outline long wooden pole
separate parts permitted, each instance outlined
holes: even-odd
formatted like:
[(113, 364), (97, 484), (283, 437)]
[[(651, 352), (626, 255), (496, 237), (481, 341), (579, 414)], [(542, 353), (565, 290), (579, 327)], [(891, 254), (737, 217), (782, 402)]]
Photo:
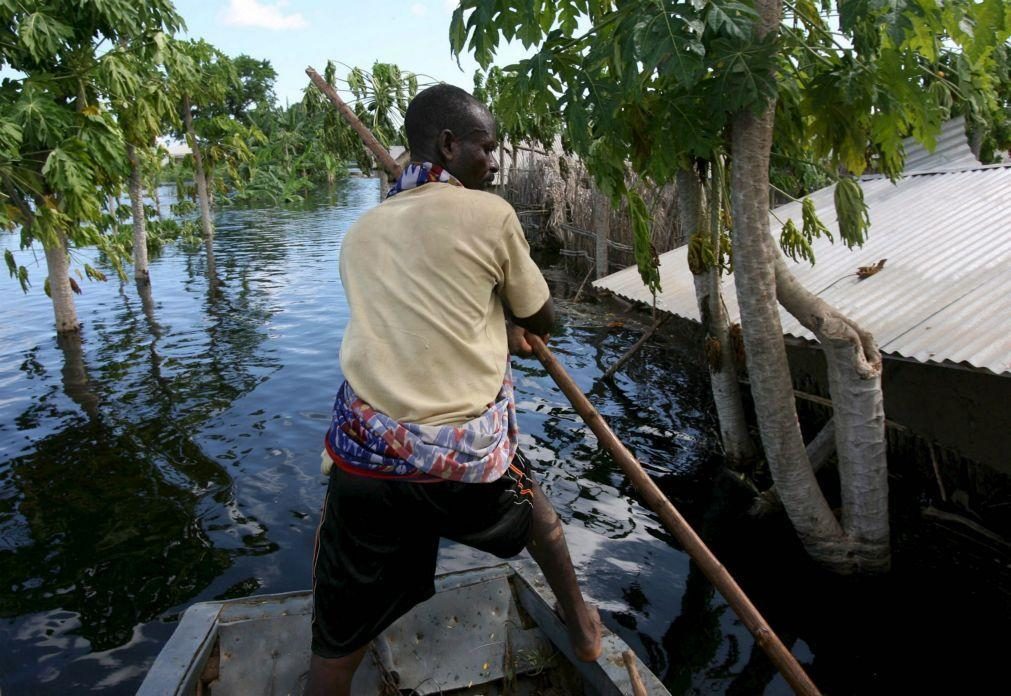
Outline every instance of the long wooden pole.
[(751, 632), (760, 646), (796, 693), (807, 696), (819, 694), (817, 687), (767, 623), (733, 578), (643, 469), (641, 465), (617, 437), (559, 362), (540, 339), (527, 335), (534, 353), (595, 435), (602, 446), (609, 451), (650, 508), (658, 514), (665, 527), (673, 534)]
[(387, 150), (379, 142), (367, 127), (360, 121), (356, 115), (340, 97), (332, 85), (326, 82), (315, 69), (310, 66), (305, 71), (314, 85), (324, 93), (333, 104), (345, 120), (359, 135), (364, 143), (373, 154), (384, 170), (395, 177), (399, 176), (401, 172), (400, 168)]
[[(612, 455), (652, 510), (658, 514), (667, 529), (674, 535), (754, 636), (756, 641), (796, 693), (806, 696), (817, 696), (820, 692), (800, 665), (774, 632), (728, 572), (672, 504), (645, 472), (641, 465), (618, 439), (602, 417), (542, 341), (535, 336), (528, 336), (534, 353), (601, 443)], [(306, 72), (339, 109), (343, 108), (350, 114), (349, 123), (361, 125), (361, 130), (355, 128), (368, 146), (370, 139), (381, 149), (374, 137), (344, 104), (333, 89), (310, 67)], [(387, 153), (386, 160), (380, 160), (389, 173), (399, 177), (400, 169)]]

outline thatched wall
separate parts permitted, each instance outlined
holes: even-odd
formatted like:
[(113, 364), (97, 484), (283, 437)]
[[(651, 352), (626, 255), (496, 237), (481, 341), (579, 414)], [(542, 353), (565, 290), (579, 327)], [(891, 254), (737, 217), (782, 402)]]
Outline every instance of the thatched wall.
[[(532, 246), (557, 246), (563, 255), (572, 259), (573, 272), (585, 271), (594, 261), (595, 242), (591, 212), (596, 208), (609, 210), (608, 267), (611, 272), (634, 264), (631, 222), (624, 203), (613, 209), (594, 186), (582, 163), (576, 157), (516, 147), (515, 157), (507, 156), (503, 164), (504, 174), (500, 192), (512, 203), (524, 225)], [(634, 182), (630, 184), (639, 191), (651, 212), (652, 222), (652, 241), (659, 254), (686, 243), (688, 237), (678, 229), (676, 196), (672, 185), (658, 188)]]

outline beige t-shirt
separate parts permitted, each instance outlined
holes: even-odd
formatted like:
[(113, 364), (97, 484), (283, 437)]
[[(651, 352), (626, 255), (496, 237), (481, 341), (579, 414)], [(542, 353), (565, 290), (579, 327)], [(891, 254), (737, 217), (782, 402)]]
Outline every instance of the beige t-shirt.
[(340, 257), (340, 274), (352, 313), (341, 344), (340, 361), (345, 378), (363, 400), (395, 420), (436, 425), (465, 422), (482, 414), (494, 400), (502, 384), (508, 354), (502, 299), (517, 317), (527, 317), (538, 311), (549, 298), (549, 288), (533, 260), (516, 214), (508, 203), (496, 195), (443, 183), (429, 183), (396, 195), (363, 215), (345, 234)]

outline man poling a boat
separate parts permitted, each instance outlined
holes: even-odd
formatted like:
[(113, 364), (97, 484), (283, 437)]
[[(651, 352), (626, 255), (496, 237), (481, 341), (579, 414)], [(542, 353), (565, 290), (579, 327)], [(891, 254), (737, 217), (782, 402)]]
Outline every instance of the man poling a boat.
[(486, 107), (459, 87), (441, 84), (420, 92), (409, 105), (404, 122), (412, 159), (382, 204), (363, 215), (344, 236), (339, 268), (351, 315), (339, 351), (344, 381), (337, 395), (322, 464), (330, 479), (318, 529), (313, 562), (312, 653), (309, 694), (349, 694), (352, 677), (370, 641), (411, 608), (432, 595), (439, 541), (443, 537), (507, 558), (528, 548), (558, 599), (576, 656), (590, 662), (601, 653), (600, 622), (596, 609), (583, 601), (558, 516), (532, 477), (529, 463), (517, 447), (517, 431), (509, 354), (530, 355), (533, 336), (546, 340), (555, 317), (547, 284), (532, 258), (517, 216), (506, 200), (482, 190), (497, 173), (495, 121)]

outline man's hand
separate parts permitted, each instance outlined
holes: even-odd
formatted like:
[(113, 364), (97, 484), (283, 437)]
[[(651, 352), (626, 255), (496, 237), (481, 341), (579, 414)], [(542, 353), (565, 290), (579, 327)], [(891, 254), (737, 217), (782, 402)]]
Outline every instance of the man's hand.
[[(528, 337), (538, 335), (510, 322), (506, 322), (508, 349), (510, 354), (522, 357), (530, 357), (534, 353)], [(538, 336), (546, 344), (550, 337), (549, 335)]]

